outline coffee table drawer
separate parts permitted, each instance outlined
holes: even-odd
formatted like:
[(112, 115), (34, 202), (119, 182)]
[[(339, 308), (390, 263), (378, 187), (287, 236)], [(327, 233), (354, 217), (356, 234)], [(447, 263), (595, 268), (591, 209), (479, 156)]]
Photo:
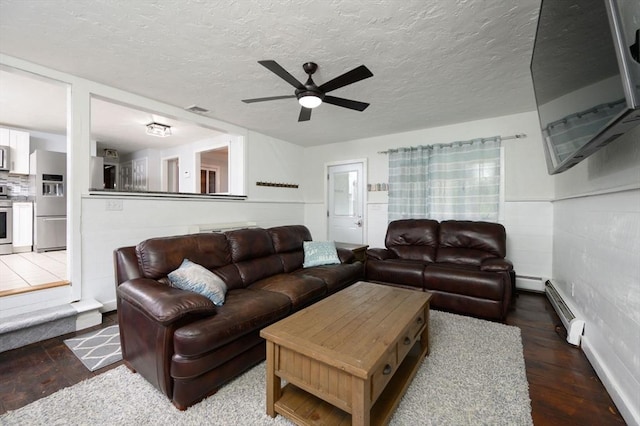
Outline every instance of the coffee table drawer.
[(409, 324), (406, 329), (401, 335), (401, 337), (397, 345), (398, 351), (398, 362), (401, 363), (404, 358), (414, 345), (426, 325), (425, 316), (426, 312), (422, 311), (416, 314), (416, 315)]
[(371, 379), (371, 401), (375, 401), (383, 390), (395, 372), (398, 365), (397, 350), (397, 345), (392, 345), (389, 351), (383, 361), (374, 372)]

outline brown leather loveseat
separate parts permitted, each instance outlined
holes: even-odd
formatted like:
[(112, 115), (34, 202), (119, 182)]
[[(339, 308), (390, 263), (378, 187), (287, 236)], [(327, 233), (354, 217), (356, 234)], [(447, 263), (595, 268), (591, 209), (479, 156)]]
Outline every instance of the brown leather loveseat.
[(367, 250), (366, 277), (369, 281), (432, 292), (431, 307), (482, 318), (504, 320), (512, 301), (515, 278), (512, 263), (506, 259), (506, 232), (504, 227), (497, 223), (449, 220), (440, 222), (428, 219), (405, 219), (391, 222), (388, 226), (385, 242), (386, 249), (374, 248)]
[[(302, 268), (304, 256), (303, 241), (311, 241), (311, 234), (305, 226), (295, 225), (263, 229), (247, 229), (218, 233), (211, 233), (149, 239), (135, 246), (117, 249), (114, 253), (117, 290), (118, 316), (124, 363), (131, 369), (137, 372), (168, 396), (176, 407), (184, 409), (215, 392), (226, 382), (265, 359), (265, 344), (259, 333), (260, 329), (361, 279), (363, 275), (363, 264), (355, 260), (351, 251), (337, 249), (341, 264)], [(172, 287), (166, 275), (179, 268), (185, 258), (206, 268), (222, 278), (228, 288), (223, 306), (217, 306), (208, 298), (200, 294)]]

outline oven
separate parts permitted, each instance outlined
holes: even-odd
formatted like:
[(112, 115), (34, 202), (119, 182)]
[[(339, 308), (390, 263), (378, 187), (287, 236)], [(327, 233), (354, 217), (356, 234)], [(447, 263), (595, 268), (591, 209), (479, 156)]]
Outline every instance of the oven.
[(12, 229), (13, 225), (12, 216), (12, 202), (9, 200), (4, 200), (0, 199), (0, 254), (11, 254), (13, 250), (12, 243)]

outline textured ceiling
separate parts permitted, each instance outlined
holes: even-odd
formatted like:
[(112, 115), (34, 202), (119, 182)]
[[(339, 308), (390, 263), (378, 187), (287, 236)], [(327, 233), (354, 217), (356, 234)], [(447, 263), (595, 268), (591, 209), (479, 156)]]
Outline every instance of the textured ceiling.
[[(0, 49), (2, 53), (182, 107), (195, 104), (211, 111), (206, 115), (303, 146), (310, 146), (431, 127), (531, 110), (535, 109), (529, 66), (540, 0), (503, 1), (370, 0), (296, 1), (274, 0), (200, 1), (176, 0), (94, 1), (0, 0)], [(274, 59), (299, 80), (306, 80), (301, 64), (311, 60), (320, 66), (313, 78), (318, 85), (363, 63), (375, 76), (335, 91), (330, 94), (372, 104), (367, 110), (358, 112), (326, 104), (314, 110), (310, 122), (297, 123), (299, 106), (294, 98), (246, 105), (241, 99), (292, 94), (292, 87), (256, 62), (265, 59)]]

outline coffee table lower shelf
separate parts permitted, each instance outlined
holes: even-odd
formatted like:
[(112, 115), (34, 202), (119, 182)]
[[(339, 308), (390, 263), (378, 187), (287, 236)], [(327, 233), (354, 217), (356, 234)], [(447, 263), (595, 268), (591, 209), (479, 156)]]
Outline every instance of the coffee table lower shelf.
[[(283, 387), (280, 399), (275, 402), (275, 411), (300, 425), (351, 425), (351, 415), (344, 411), (290, 383)], [(422, 363), (427, 351), (422, 349), (419, 340), (410, 351), (372, 407), (370, 417), (372, 425), (386, 425), (390, 419), (407, 389)]]

